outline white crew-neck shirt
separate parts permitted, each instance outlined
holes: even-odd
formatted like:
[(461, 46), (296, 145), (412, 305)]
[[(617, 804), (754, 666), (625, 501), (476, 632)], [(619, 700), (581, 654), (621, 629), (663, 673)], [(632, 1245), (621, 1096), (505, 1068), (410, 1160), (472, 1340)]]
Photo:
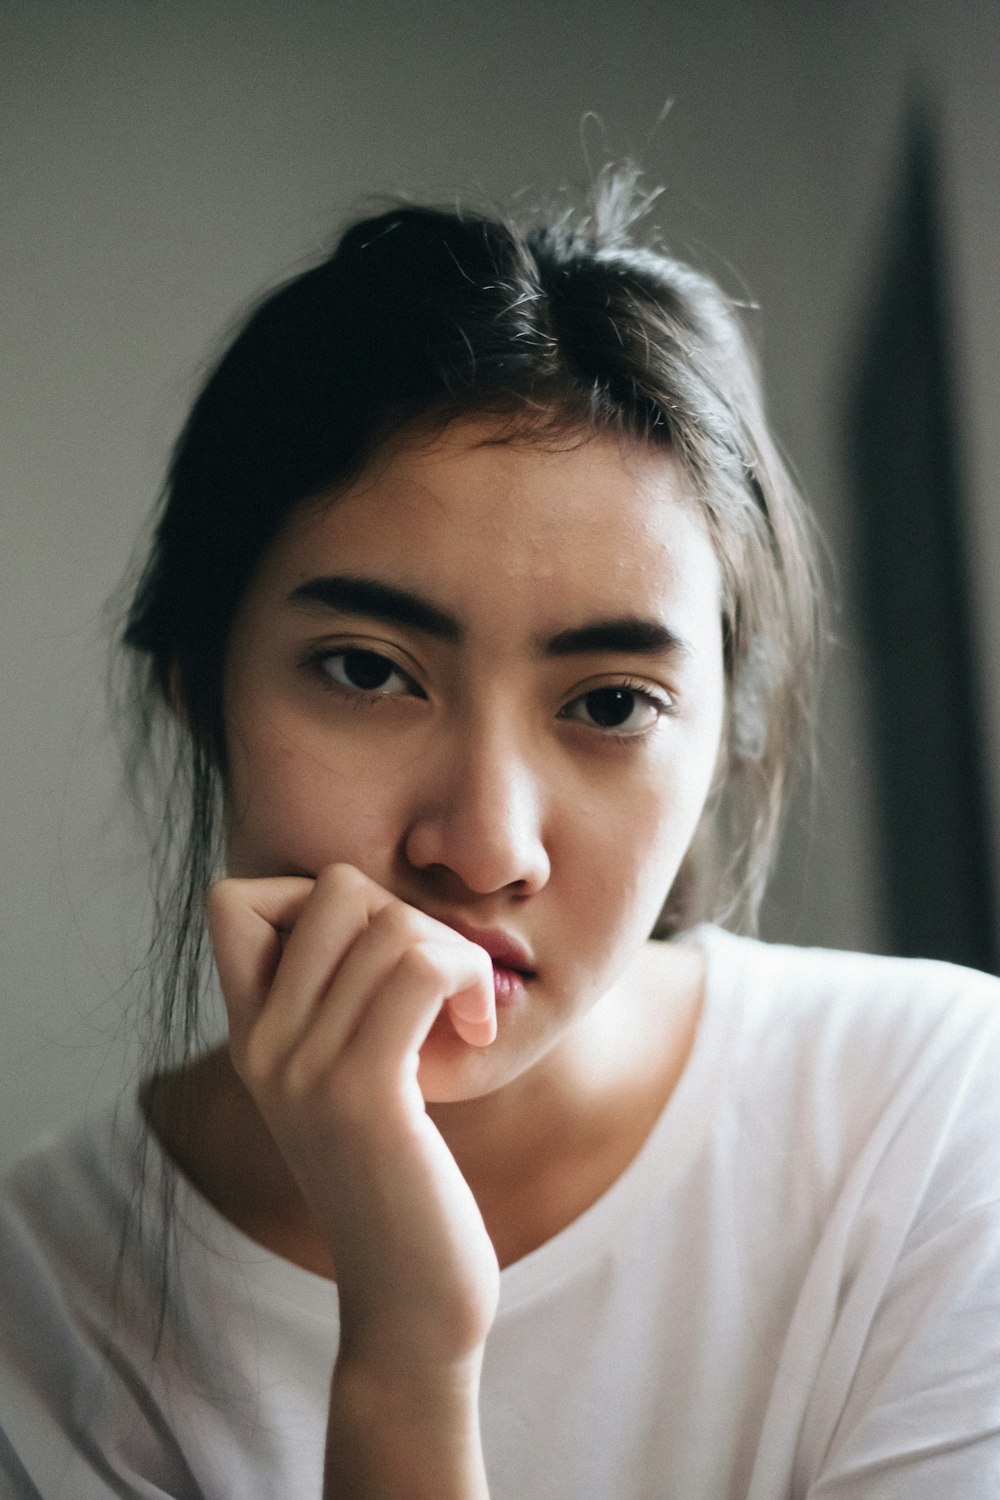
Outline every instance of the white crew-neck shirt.
[[(695, 1044), (681, 1081), (639, 1154), (607, 1193), (562, 1232), (502, 1273), (499, 1312), (487, 1344), (481, 1398), (482, 1437), (492, 1500), (977, 1500), (1000, 1496), (1000, 981), (946, 965), (768, 946), (708, 927), (693, 936), (707, 951), (706, 997)], [(336, 1286), (256, 1245), (227, 1222), (168, 1164), (132, 1102), (25, 1157), (7, 1181), (0, 1204), (0, 1497), (4, 1500), (154, 1500), (308, 1500), (321, 1494), (326, 1409), (338, 1330)], [(164, 1177), (176, 1190), (175, 1248), (163, 1335), (154, 1358), (149, 1327), (158, 1296), (156, 1233)], [(119, 1267), (123, 1223), (137, 1201), (136, 1150), (144, 1138), (150, 1170), (141, 1207), (151, 1251), (129, 1242)]]

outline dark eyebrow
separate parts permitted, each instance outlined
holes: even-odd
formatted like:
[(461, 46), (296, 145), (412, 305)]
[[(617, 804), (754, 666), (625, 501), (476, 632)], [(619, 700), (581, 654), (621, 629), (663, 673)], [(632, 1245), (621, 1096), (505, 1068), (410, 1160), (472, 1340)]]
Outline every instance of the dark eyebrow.
[(599, 621), (559, 632), (544, 643), (544, 655), (557, 656), (604, 652), (641, 655), (690, 654), (690, 648), (680, 636), (658, 621), (634, 616), (627, 616)]
[(411, 627), (448, 642), (459, 643), (466, 633), (455, 619), (414, 593), (370, 578), (334, 575), (315, 577), (295, 589), (289, 597), (291, 604), (306, 606), (315, 605), (328, 609)]
[[(314, 577), (296, 588), (288, 598), (293, 605), (307, 607), (314, 606), (414, 628), (451, 644), (461, 644), (467, 634), (459, 622), (423, 597), (411, 591), (370, 578), (342, 575)], [(604, 652), (646, 656), (689, 653), (689, 646), (674, 632), (658, 621), (632, 615), (601, 620), (564, 630), (538, 643), (541, 656), (558, 657)]]

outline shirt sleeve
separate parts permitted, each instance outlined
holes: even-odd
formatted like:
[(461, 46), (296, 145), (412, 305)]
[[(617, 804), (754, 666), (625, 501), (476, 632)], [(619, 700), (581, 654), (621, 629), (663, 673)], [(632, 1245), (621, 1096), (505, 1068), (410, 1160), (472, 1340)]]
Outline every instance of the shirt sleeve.
[[(892, 1146), (901, 1172), (908, 1152), (910, 1171), (924, 1170), (926, 1189), (915, 1203), (898, 1255), (883, 1279), (865, 1287), (866, 1265), (860, 1258), (844, 1288), (842, 1320), (849, 1320), (851, 1304), (870, 1297), (871, 1315), (857, 1341), (856, 1365), (824, 1455), (802, 1492), (811, 1500), (995, 1500), (1000, 1494), (1000, 1035), (995, 1024), (986, 1024), (956, 1078), (953, 1056), (925, 1097), (949, 1102), (929, 1124), (929, 1110), (918, 1106)], [(866, 1233), (875, 1241), (885, 1221), (897, 1211), (890, 1185), (865, 1207)]]
[[(42, 1241), (30, 1216), (13, 1196), (0, 1209), (0, 1500), (202, 1500), (196, 1485), (155, 1398), (123, 1348), (115, 1344), (114, 1306), (101, 1275), (105, 1263), (68, 1265), (56, 1241)], [(96, 1300), (86, 1293), (91, 1284), (101, 1291)], [(114, 1248), (114, 1230), (109, 1229), (108, 1246)]]

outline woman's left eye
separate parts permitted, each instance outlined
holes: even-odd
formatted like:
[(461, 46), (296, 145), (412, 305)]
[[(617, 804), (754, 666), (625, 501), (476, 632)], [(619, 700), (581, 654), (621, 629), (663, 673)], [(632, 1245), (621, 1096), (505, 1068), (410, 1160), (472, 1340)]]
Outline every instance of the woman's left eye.
[(396, 696), (413, 692), (414, 684), (390, 659), (376, 652), (360, 649), (347, 649), (323, 654), (317, 663), (325, 674), (338, 686), (350, 690), (375, 696)]
[(670, 712), (669, 704), (645, 690), (625, 685), (595, 688), (566, 705), (560, 716), (621, 736), (642, 734), (653, 727), (663, 715)]

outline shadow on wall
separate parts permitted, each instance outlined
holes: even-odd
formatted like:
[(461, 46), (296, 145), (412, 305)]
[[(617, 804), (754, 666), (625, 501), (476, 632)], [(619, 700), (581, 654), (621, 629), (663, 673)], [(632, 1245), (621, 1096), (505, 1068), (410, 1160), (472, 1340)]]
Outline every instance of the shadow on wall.
[(987, 776), (966, 571), (963, 501), (950, 351), (947, 272), (939, 203), (935, 119), (920, 102), (909, 107), (899, 175), (848, 403), (847, 440), (861, 621), (864, 633), (876, 784), (891, 946), (898, 953), (944, 958), (997, 973), (998, 959)]

